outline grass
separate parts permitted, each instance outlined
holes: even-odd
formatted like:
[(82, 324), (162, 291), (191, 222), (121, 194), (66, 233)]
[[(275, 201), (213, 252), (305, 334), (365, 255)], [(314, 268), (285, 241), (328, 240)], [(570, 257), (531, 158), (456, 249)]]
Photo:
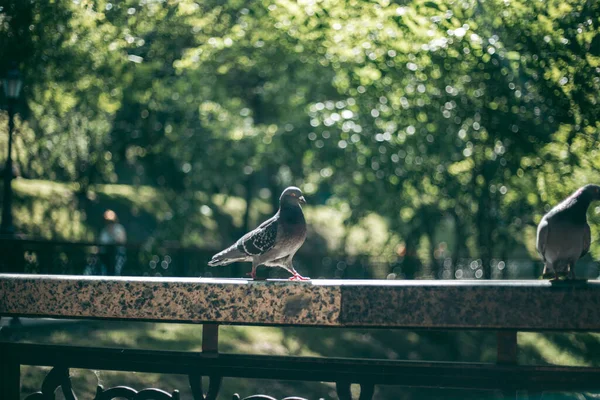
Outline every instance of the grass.
[[(495, 362), (495, 334), (491, 332), (412, 332), (396, 330), (375, 330), (222, 326), (220, 330), (220, 351), (224, 353), (280, 355), (324, 357), (345, 357), (476, 362)], [(10, 331), (8, 340), (69, 345), (96, 346), (182, 351), (201, 351), (201, 327), (196, 325), (95, 321), (28, 327)], [(600, 365), (600, 334), (554, 334), (520, 333), (519, 362), (523, 364), (552, 364), (594, 366)], [(107, 387), (125, 385), (140, 389), (147, 387), (157, 387), (168, 391), (179, 389), (183, 399), (191, 398), (186, 376), (102, 371), (74, 370), (72, 382), (80, 399), (92, 398), (97, 384)], [(226, 378), (223, 383), (219, 399), (230, 399), (235, 392), (243, 396), (264, 393), (279, 398), (294, 395), (310, 399), (336, 399), (334, 384), (330, 383), (258, 380)], [(374, 399), (437, 399), (493, 399), (496, 394), (489, 392), (472, 392), (435, 389), (415, 389), (390, 386), (378, 386)], [(48, 368), (22, 366), (22, 397), (39, 389)], [(545, 394), (544, 399), (578, 399), (579, 394)], [(594, 394), (585, 393), (590, 399)], [(529, 396), (533, 399), (542, 397)]]

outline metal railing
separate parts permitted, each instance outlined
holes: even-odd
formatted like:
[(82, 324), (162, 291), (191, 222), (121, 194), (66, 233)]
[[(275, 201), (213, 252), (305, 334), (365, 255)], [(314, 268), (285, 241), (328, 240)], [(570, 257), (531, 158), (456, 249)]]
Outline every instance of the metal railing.
[[(18, 399), (20, 395), (20, 365), (52, 366), (39, 393), (30, 394), (26, 399), (53, 398), (53, 392), (60, 386), (67, 400), (76, 398), (69, 379), (70, 368), (163, 373), (187, 375), (194, 400), (217, 399), (223, 377), (335, 382), (339, 399), (351, 400), (350, 384), (359, 384), (361, 388), (360, 400), (372, 399), (378, 385), (392, 385), (493, 391), (506, 398), (516, 398), (517, 390), (530, 392), (600, 390), (600, 368), (582, 367), (517, 365), (517, 331), (600, 332), (600, 281), (557, 282), (537, 281), (420, 281), (320, 280), (298, 283), (277, 280), (253, 281), (242, 279), (201, 279), (98, 277), (0, 274), (0, 317), (18, 316), (143, 321), (202, 324), (203, 328), (202, 353), (0, 342), (0, 399)], [(223, 354), (219, 352), (219, 325), (244, 325), (449, 330), (484, 330), (497, 332), (497, 358), (495, 363), (477, 363)], [(130, 399), (179, 399), (179, 393), (150, 389), (137, 392), (133, 389), (121, 387), (106, 389), (98, 387), (96, 399), (111, 399), (121, 396)], [(208, 391), (203, 392), (202, 377), (209, 377)], [(247, 398), (270, 399), (265, 396)]]
[[(32, 238), (0, 238), (0, 272), (14, 273), (112, 275), (166, 277), (240, 277), (249, 271), (249, 264), (234, 264), (216, 269), (207, 266), (207, 262), (220, 249), (185, 247), (175, 242), (159, 242), (131, 243), (119, 246), (88, 242), (51, 241)], [(302, 247), (294, 260), (297, 269), (303, 274), (314, 278), (371, 279), (402, 279), (408, 270), (419, 270), (419, 276), (441, 279), (474, 279), (483, 277), (481, 259), (443, 257), (437, 260), (434, 266), (409, 266), (402, 257), (385, 258), (368, 255), (354, 255), (325, 253)], [(539, 278), (543, 265), (539, 260), (523, 258), (496, 259), (491, 260), (490, 268), (495, 279), (524, 279)], [(597, 278), (600, 272), (598, 265), (589, 258), (577, 262), (577, 277)], [(277, 269), (259, 268), (258, 275), (263, 278), (283, 278), (288, 275), (285, 271)]]

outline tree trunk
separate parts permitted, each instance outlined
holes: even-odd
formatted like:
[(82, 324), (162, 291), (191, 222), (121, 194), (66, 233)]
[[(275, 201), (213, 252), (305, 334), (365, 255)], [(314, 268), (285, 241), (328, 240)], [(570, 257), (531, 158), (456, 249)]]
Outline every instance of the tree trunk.
[(254, 188), (254, 178), (253, 174), (250, 174), (245, 181), (245, 197), (246, 207), (243, 220), (242, 230), (244, 233), (249, 232), (250, 228), (250, 212), (252, 204)]
[(429, 241), (429, 251), (430, 261), (429, 268), (432, 275), (434, 279), (439, 279), (441, 272), (437, 261), (435, 255), (435, 232), (437, 227), (435, 222), (439, 222), (439, 217), (437, 211), (429, 207), (422, 209), (422, 215), (421, 219), (425, 233)]
[(416, 232), (412, 232), (405, 241), (405, 254), (401, 264), (402, 271), (406, 279), (415, 279), (416, 272), (420, 270), (421, 265), (419, 260), (417, 256), (417, 249), (419, 241), (420, 236)]
[(468, 256), (468, 249), (466, 245), (466, 240), (467, 236), (465, 231), (465, 227), (460, 218), (456, 210), (450, 210), (451, 214), (454, 220), (455, 244), (454, 248), (452, 252), (452, 262), (451, 279), (455, 279), (455, 272), (460, 259), (463, 256)]
[(482, 262), (483, 276), (484, 279), (491, 279), (491, 269), (492, 239), (492, 235), (495, 223), (494, 221), (490, 221), (491, 216), (489, 212), (491, 208), (492, 203), (490, 195), (489, 185), (490, 179), (493, 174), (489, 167), (489, 164), (484, 164), (481, 170), (484, 180), (480, 188), (480, 192), (476, 219), (478, 234), (478, 240), (479, 256)]

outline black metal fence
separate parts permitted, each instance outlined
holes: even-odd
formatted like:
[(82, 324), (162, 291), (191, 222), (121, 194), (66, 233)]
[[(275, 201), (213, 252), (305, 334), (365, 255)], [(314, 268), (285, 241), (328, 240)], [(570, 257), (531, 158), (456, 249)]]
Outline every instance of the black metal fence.
[[(193, 400), (216, 400), (224, 377), (327, 382), (334, 382), (339, 400), (352, 400), (351, 383), (360, 385), (360, 400), (372, 399), (379, 385), (394, 385), (417, 388), (438, 388), (482, 391), (495, 397), (516, 399), (518, 391), (527, 391), (529, 395), (560, 391), (600, 391), (600, 367), (584, 367), (518, 365), (517, 330), (600, 332), (600, 284), (596, 282), (555, 283), (543, 282), (356, 282), (342, 280), (306, 283), (266, 282), (214, 279), (192, 280), (91, 278), (0, 274), (0, 316), (28, 315), (54, 317), (72, 317), (78, 310), (82, 318), (202, 323), (202, 352), (184, 352), (0, 342), (0, 399), (20, 399), (20, 365), (53, 366), (38, 392), (28, 395), (25, 399), (52, 399), (59, 387), (66, 399), (76, 399), (69, 376), (71, 368), (162, 373), (187, 375)], [(497, 332), (497, 357), (494, 363), (480, 363), (228, 354), (219, 353), (219, 324), (287, 326), (304, 325), (315, 327), (361, 327), (384, 328), (493, 330)], [(169, 388), (169, 392), (158, 389), (137, 390), (120, 386), (106, 389), (98, 386), (95, 400), (122, 398), (134, 400), (151, 399), (180, 399), (179, 391)], [(558, 300), (559, 308), (543, 311), (553, 300)], [(245, 399), (273, 400), (270, 396), (256, 395)], [(231, 298), (237, 299), (237, 312), (231, 312)], [(209, 379), (207, 391), (202, 386), (202, 377)], [(461, 307), (446, 307), (453, 302)], [(82, 305), (80, 298), (88, 299)]]
[[(1, 238), (0, 243), (0, 272), (16, 272), (42, 274), (105, 275), (185, 277), (243, 277), (250, 269), (249, 264), (238, 263), (216, 268), (207, 267), (207, 263), (219, 249), (184, 247), (176, 243), (161, 243), (150, 241), (142, 244), (106, 245), (97, 243), (54, 241), (15, 238)], [(401, 257), (380, 257), (369, 255), (330, 254), (316, 253), (303, 247), (294, 259), (297, 271), (312, 278), (395, 279), (408, 278), (406, 261)], [(479, 279), (483, 277), (481, 260), (466, 258), (455, 259), (449, 257), (437, 260), (431, 265), (420, 265), (416, 277), (431, 279)], [(493, 279), (530, 279), (539, 277), (543, 266), (539, 260), (522, 258), (505, 260), (492, 258), (490, 267)], [(598, 265), (590, 260), (578, 262), (578, 277), (595, 278), (599, 275)], [(285, 278), (289, 274), (277, 268), (259, 268), (258, 276), (264, 278)]]

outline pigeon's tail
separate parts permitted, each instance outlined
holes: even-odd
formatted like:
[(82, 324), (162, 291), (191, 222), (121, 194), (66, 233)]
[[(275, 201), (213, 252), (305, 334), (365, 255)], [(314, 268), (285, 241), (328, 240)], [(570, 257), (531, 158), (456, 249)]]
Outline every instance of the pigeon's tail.
[(245, 261), (248, 255), (241, 251), (237, 248), (236, 243), (230, 247), (218, 253), (212, 257), (211, 261), (208, 262), (208, 265), (213, 267), (227, 265), (234, 262), (239, 261)]

